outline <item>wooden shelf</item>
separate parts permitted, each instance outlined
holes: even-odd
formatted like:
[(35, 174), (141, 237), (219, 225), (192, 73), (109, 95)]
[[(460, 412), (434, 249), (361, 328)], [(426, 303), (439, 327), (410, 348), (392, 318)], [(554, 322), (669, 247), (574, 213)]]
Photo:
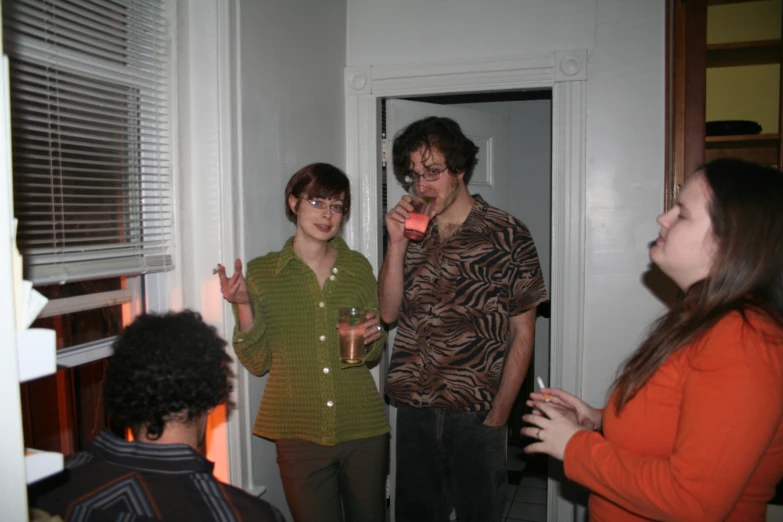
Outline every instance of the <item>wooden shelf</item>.
[(734, 157), (766, 165), (777, 165), (779, 156), (779, 134), (758, 134), (756, 135), (716, 136), (710, 136), (705, 139), (705, 162), (722, 157)]
[(755, 134), (753, 135), (739, 135), (717, 136), (707, 136), (706, 139), (707, 147), (715, 148), (721, 144), (725, 144), (736, 147), (746, 143), (749, 146), (754, 146), (765, 145), (768, 143), (777, 143), (780, 134)]
[(711, 68), (772, 64), (781, 64), (781, 53), (783, 49), (783, 42), (780, 38), (772, 40), (766, 40), (728, 43), (707, 45), (707, 67)]
[(736, 4), (743, 3), (759, 1), (760, 0), (707, 0), (707, 6)]

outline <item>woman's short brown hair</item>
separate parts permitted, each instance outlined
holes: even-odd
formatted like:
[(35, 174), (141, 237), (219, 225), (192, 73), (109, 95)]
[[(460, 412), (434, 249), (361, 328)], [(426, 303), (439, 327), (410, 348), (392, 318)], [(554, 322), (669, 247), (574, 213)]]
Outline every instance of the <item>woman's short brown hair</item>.
[[(325, 199), (341, 199), (345, 208), (343, 220), (347, 219), (350, 213), (351, 197), (349, 179), (343, 171), (333, 165), (324, 163), (313, 163), (302, 168), (291, 177), (285, 189), (285, 210), (287, 216), (292, 223), (297, 223), (297, 217), (288, 204), (289, 197), (294, 196), (298, 201), (302, 198), (312, 199), (316, 198)], [(296, 206), (298, 210), (299, 201)]]

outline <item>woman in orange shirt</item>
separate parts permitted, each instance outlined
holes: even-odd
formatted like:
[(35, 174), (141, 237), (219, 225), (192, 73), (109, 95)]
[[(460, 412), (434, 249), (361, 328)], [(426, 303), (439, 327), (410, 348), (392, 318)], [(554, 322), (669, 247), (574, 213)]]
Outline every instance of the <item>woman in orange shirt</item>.
[(529, 424), (521, 433), (539, 440), (526, 448), (527, 453), (545, 453), (563, 461), (566, 476), (592, 490), (589, 506), (590, 522), (655, 520), (764, 522), (767, 504), (783, 474), (783, 173), (736, 159), (720, 159), (707, 164), (686, 183), (675, 206), (657, 218), (662, 230), (650, 250), (650, 259), (683, 290), (683, 299), (654, 324), (648, 337), (622, 367), (613, 385), (607, 407), (598, 411), (564, 390), (546, 388), (530, 396), (534, 412), (522, 418)]

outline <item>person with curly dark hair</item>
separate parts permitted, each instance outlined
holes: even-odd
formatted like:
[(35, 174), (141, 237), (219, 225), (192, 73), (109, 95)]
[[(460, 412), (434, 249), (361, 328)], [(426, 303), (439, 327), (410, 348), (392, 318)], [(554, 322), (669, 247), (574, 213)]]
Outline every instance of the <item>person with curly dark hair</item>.
[(230, 356), (225, 352), (226, 342), (195, 311), (186, 311), (161, 315), (142, 315), (126, 328), (115, 342), (113, 355), (109, 360), (104, 383), (104, 401), (114, 423), (130, 430), (134, 440), (127, 441), (107, 431), (101, 432), (87, 449), (69, 459), (64, 476), (52, 481), (57, 485), (32, 499), (36, 507), (61, 516), (67, 521), (116, 520), (244, 520), (279, 522), (283, 520), (279, 510), (235, 487), (219, 482), (212, 474), (213, 464), (200, 455), (198, 450), (205, 440), (208, 414), (216, 407), (227, 402), (231, 387)]
[(196, 442), (203, 440), (207, 413), (217, 406), (226, 403), (231, 389), (230, 358), (225, 350), (226, 342), (193, 311), (163, 315), (143, 315), (127, 328), (115, 343), (114, 354), (107, 367), (104, 394), (106, 408), (114, 420), (130, 428), (135, 439), (146, 442), (165, 440), (178, 435), (174, 432), (186, 431), (192, 423), (199, 429), (188, 433), (196, 438)]

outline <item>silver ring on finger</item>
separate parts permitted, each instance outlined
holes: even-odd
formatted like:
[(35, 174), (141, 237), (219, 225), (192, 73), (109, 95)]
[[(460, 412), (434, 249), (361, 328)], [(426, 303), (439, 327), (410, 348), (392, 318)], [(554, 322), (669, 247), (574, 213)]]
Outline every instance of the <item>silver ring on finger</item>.
[(537, 430), (536, 437), (539, 440), (541, 440), (540, 435), (541, 430), (540, 428)]
[(382, 327), (381, 325), (377, 325), (378, 334), (379, 333), (383, 332), (382, 331)]

